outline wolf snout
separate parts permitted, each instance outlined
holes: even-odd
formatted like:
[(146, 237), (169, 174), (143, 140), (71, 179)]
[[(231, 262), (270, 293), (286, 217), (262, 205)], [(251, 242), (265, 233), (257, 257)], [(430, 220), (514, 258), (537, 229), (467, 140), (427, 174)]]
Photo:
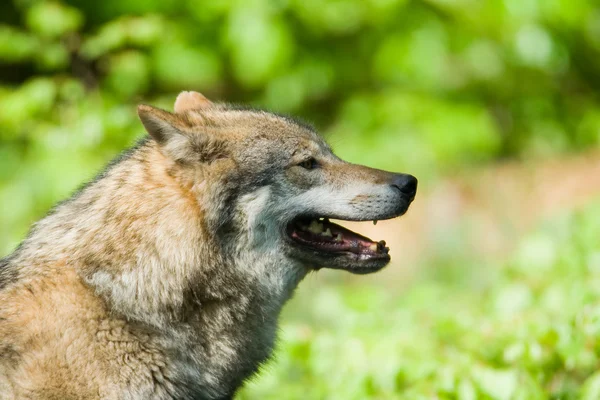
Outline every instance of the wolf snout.
[(418, 181), (414, 176), (407, 174), (394, 174), (391, 181), (391, 184), (395, 189), (399, 190), (403, 197), (407, 199), (411, 203), (414, 199), (416, 194)]

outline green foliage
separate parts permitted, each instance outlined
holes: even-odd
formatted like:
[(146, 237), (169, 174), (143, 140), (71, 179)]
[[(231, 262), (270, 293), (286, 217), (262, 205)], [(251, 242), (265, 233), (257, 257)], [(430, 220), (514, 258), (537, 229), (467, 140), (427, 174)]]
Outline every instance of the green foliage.
[[(263, 105), (278, 111), (299, 114), (317, 122), (327, 132), (352, 129), (352, 143), (344, 146), (351, 153), (382, 140), (400, 145), (386, 147), (379, 158), (389, 165), (396, 157), (397, 149), (407, 144), (418, 149), (413, 159), (402, 164), (434, 173), (437, 169), (506, 156), (547, 155), (600, 143), (600, 107), (596, 94), (600, 84), (600, 10), (593, 0), (563, 1), (532, 0), (525, 3), (513, 0), (467, 1), (415, 0), (246, 0), (120, 1), (89, 2), (82, 0), (59, 1), (17, 0), (0, 5), (3, 21), (0, 25), (0, 85), (17, 92), (40, 73), (58, 83), (67, 78), (79, 80), (89, 92), (97, 92), (104, 98), (101, 107), (135, 103), (144, 98), (171, 96), (183, 89), (203, 90), (212, 98)], [(53, 112), (34, 116), (55, 123)], [(360, 107), (360, 121), (346, 110)], [(53, 106), (72, 107), (57, 97)], [(18, 117), (11, 122), (19, 126)]]
[(58, 38), (77, 30), (83, 25), (83, 17), (79, 10), (58, 3), (48, 2), (40, 2), (33, 5), (27, 9), (25, 18), (27, 27), (34, 33), (42, 37), (54, 38)]
[(279, 399), (284, 392), (286, 399), (455, 399), (459, 400), (482, 399), (498, 400), (521, 399), (600, 399), (600, 376), (597, 372), (600, 359), (600, 228), (600, 202), (582, 211), (557, 217), (523, 240), (506, 266), (484, 265), (470, 267), (454, 280), (440, 280), (429, 277), (400, 293), (394, 293), (381, 287), (311, 286), (307, 281), (286, 309), (280, 345), (276, 358), (240, 395), (240, 399)]

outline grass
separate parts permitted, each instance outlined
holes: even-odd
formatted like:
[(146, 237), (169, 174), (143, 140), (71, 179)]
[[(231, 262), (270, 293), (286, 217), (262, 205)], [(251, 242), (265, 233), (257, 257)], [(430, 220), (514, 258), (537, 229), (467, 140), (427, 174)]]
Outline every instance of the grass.
[(419, 281), (396, 293), (382, 286), (344, 286), (327, 283), (303, 286), (284, 311), (281, 336), (275, 359), (238, 395), (238, 399), (455, 399), (460, 400), (483, 399), (600, 399), (600, 201), (581, 210), (557, 216), (523, 239), (515, 252), (499, 265), (453, 267), (454, 273), (437, 274), (432, 267)]

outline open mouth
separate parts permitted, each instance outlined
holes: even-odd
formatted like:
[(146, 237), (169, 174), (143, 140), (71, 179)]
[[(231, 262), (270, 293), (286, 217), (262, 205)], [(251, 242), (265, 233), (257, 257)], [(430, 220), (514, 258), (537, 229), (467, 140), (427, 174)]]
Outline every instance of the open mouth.
[(332, 222), (326, 217), (316, 218), (309, 218), (301, 217), (292, 221), (288, 226), (288, 235), (294, 243), (314, 254), (330, 260), (337, 258), (343, 259), (340, 263), (331, 262), (328, 266), (332, 268), (345, 269), (357, 273), (364, 273), (373, 272), (380, 269), (390, 261), (389, 250), (385, 241), (375, 241)]

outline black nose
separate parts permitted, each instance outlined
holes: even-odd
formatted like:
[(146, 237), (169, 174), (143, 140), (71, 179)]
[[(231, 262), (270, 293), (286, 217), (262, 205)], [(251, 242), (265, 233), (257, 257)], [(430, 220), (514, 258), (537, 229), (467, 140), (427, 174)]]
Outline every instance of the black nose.
[(418, 181), (414, 176), (407, 174), (397, 174), (393, 177), (391, 185), (397, 188), (403, 194), (408, 197), (411, 202), (416, 194)]

